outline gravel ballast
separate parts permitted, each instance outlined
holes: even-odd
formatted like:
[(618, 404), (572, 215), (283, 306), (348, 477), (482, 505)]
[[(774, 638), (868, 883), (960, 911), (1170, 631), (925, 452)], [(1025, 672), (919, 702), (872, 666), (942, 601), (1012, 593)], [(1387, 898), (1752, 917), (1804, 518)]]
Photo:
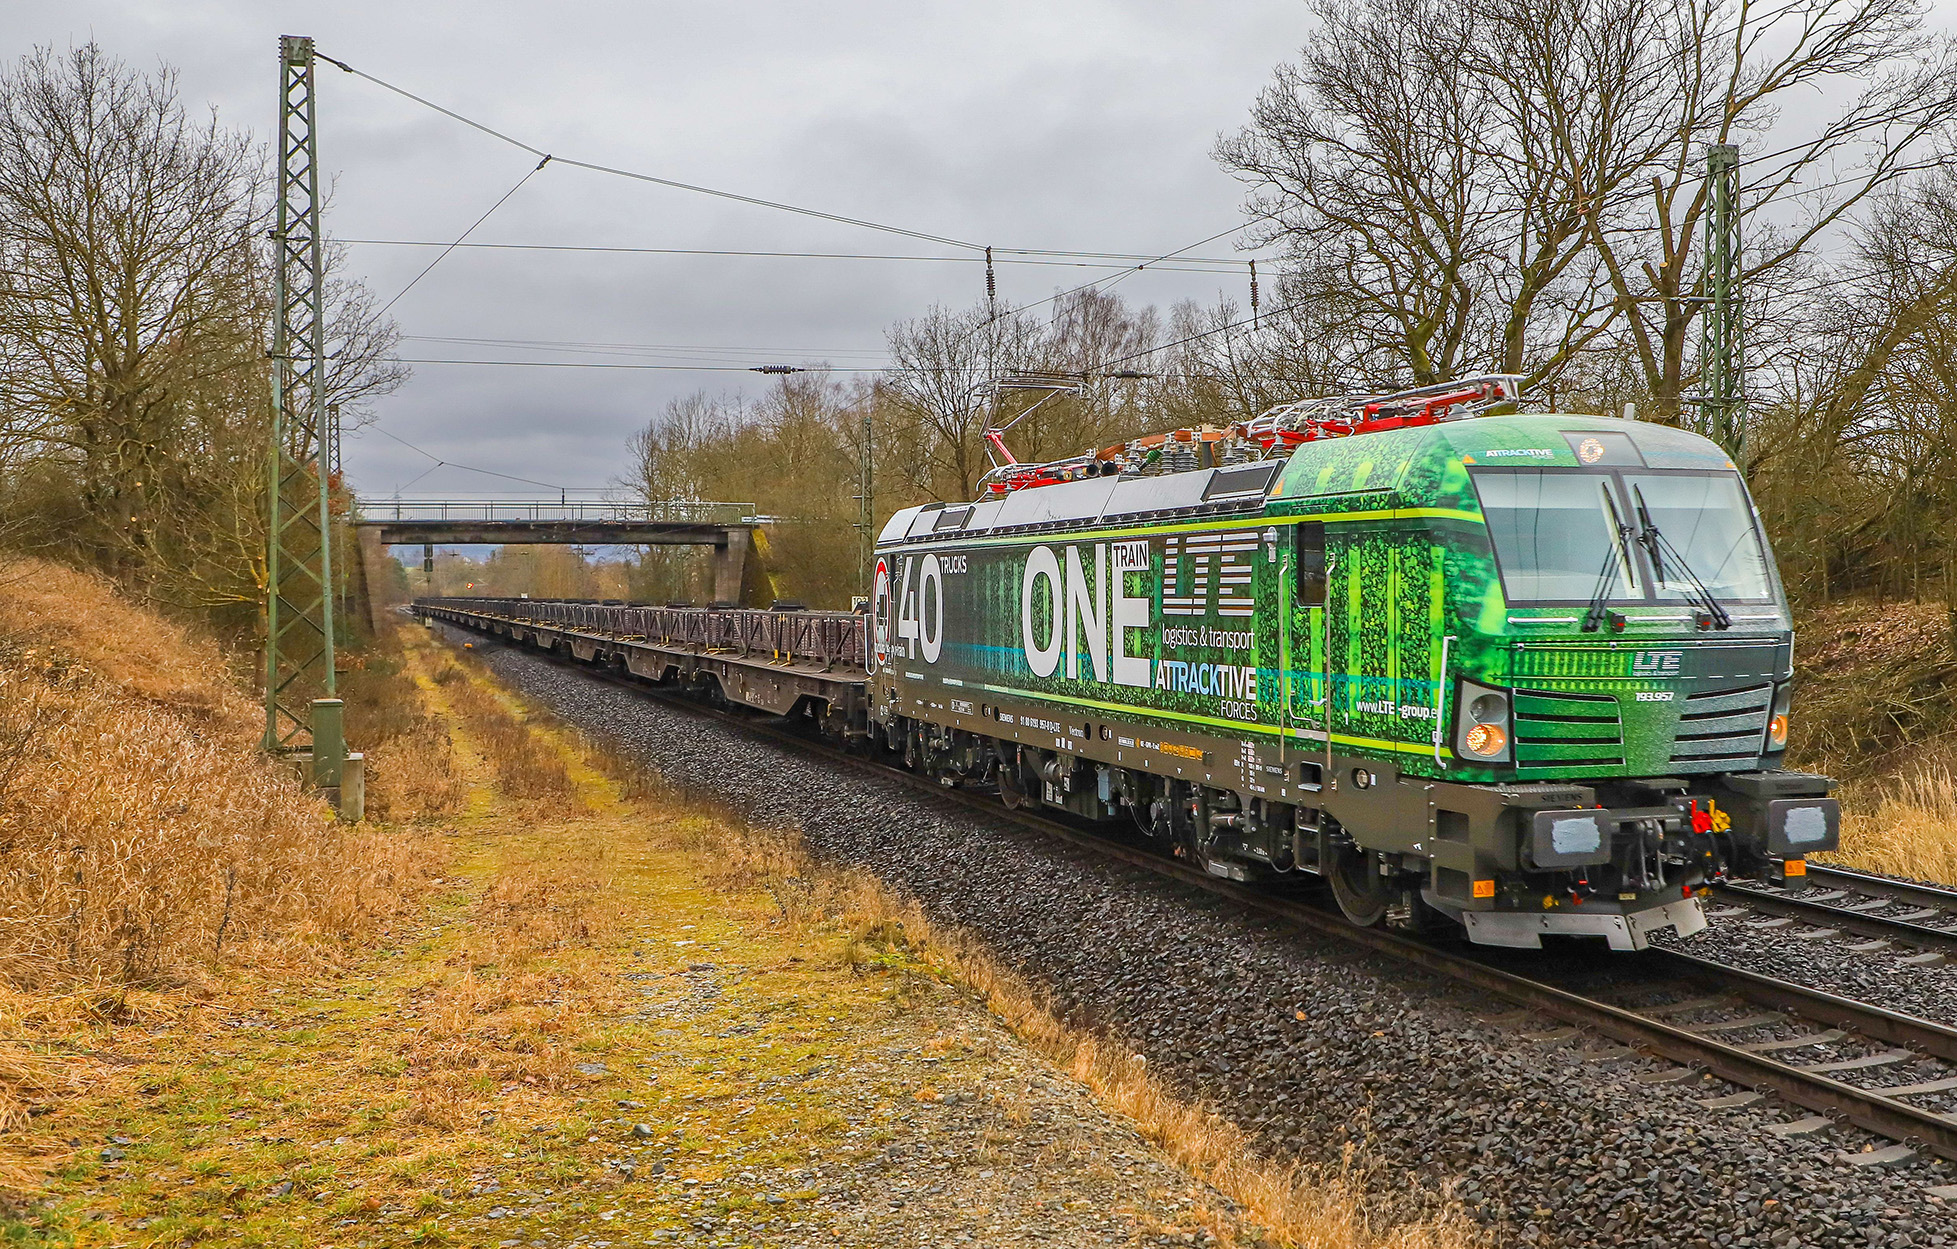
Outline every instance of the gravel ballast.
[(1700, 1101), (1740, 1091), (1711, 1079), (1640, 1083), (1663, 1067), (1532, 1017), (1501, 1018), (1504, 1004), (1473, 1000), (1450, 985), (1334, 941), (1238, 912), (1222, 898), (1000, 822), (676, 709), (532, 654), (475, 638), (478, 656), (514, 688), (681, 784), (725, 798), (758, 824), (798, 827), (814, 853), (866, 869), (921, 901), (935, 921), (973, 931), (1008, 965), (1041, 983), (1075, 1019), (1119, 1037), (1156, 1071), (1258, 1134), (1274, 1151), (1336, 1166), (1348, 1142), (1392, 1184), (1409, 1172), (1422, 1193), (1448, 1192), (1493, 1225), (1502, 1244), (1671, 1246), (1957, 1246), (1957, 1205), (1926, 1194), (1930, 1186), (1957, 1184), (1957, 1170), (1933, 1159), (1858, 1168), (1844, 1154), (1889, 1144), (1848, 1128), (1780, 1138), (1767, 1129), (1807, 1115), (1770, 1097), (1747, 1106), (1708, 1110)]

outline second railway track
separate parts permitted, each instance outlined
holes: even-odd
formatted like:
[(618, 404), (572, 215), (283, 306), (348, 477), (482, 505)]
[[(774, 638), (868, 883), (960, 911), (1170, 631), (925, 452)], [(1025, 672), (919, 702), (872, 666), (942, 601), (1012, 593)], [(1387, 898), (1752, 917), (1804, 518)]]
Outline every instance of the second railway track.
[(1957, 957), (1957, 889), (1901, 881), (1818, 863), (1809, 863), (1804, 884), (1777, 888), (1753, 883), (1716, 885), (1713, 892), (1719, 900), (1770, 916), (1760, 927), (1772, 924), (1788, 928), (1793, 939), (1809, 941), (1860, 938), (1850, 949), (1870, 954), (1900, 946), (1915, 953), (1905, 953), (1905, 960), (1923, 965)]
[[(1242, 907), (1366, 949), (1564, 1022), (1571, 1034), (1540, 1039), (1577, 1041), (1586, 1033), (1616, 1044), (1622, 1054), (1596, 1053), (1598, 1061), (1649, 1055), (1676, 1065), (1640, 1077), (1652, 1084), (1706, 1074), (1741, 1087), (1742, 1093), (1706, 1102), (1712, 1107), (1743, 1105), (1768, 1092), (1813, 1114), (1771, 1130), (1802, 1136), (1842, 1122), (1896, 1143), (1844, 1157), (1860, 1166), (1900, 1163), (1921, 1152), (1957, 1161), (1957, 1115), (1920, 1104), (1957, 1091), (1957, 1028), (1670, 950), (1650, 950), (1630, 961), (1613, 959), (1613, 971), (1635, 971), (1637, 983), (1590, 994), (1554, 982), (1551, 976), (1499, 965), (1504, 960), (1377, 929), (1360, 929), (1311, 902), (1213, 877), (1191, 865), (1060, 819), (1004, 808), (994, 795), (954, 788), (837, 747), (754, 712), (719, 709), (651, 683), (575, 663), (577, 671), (698, 717), (726, 723), (799, 751), (927, 793), (995, 819), (1066, 840), (1077, 847), (1228, 898)], [(1888, 1085), (1855, 1081), (1894, 1079)]]

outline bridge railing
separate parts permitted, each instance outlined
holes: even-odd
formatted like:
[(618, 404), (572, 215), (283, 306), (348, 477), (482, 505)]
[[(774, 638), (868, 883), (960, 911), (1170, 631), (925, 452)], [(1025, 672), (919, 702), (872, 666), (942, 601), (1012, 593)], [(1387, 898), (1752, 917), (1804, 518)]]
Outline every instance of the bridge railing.
[(502, 598), (439, 597), (418, 599), (417, 606), (441, 607), (655, 643), (659, 645), (764, 658), (820, 662), (826, 670), (840, 664), (868, 670), (867, 614), (854, 612), (785, 611), (727, 608), (689, 608)]
[(482, 499), (472, 500), (362, 500), (359, 505), (360, 519), (369, 522), (406, 521), (481, 522), (557, 521), (599, 523), (667, 523), (713, 525), (758, 524), (757, 507), (751, 503), (682, 500), (662, 501), (536, 500)]

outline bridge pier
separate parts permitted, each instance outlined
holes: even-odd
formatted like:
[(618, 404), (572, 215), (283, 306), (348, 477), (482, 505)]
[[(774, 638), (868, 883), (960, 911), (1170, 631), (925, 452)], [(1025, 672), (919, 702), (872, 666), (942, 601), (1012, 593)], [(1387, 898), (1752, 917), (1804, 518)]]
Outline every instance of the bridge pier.
[(391, 604), (385, 588), (391, 583), (381, 574), (388, 555), (376, 532), (367, 528), (356, 527), (354, 531), (358, 579), (356, 601), (351, 606), (352, 611), (364, 613), (369, 630), (378, 637), (383, 627), (384, 612)]
[(731, 529), (724, 532), (722, 540), (714, 545), (712, 598), (715, 603), (739, 607), (744, 605), (742, 601), (746, 559), (751, 542), (752, 532), (746, 529)]

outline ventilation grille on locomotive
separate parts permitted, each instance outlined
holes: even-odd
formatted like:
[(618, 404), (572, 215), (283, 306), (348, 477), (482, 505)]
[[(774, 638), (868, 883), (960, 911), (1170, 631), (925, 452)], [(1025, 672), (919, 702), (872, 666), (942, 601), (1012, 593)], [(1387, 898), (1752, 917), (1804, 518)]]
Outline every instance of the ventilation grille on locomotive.
[(1514, 691), (1515, 756), (1518, 769), (1540, 768), (1613, 767), (1624, 764), (1622, 728), (1617, 699), (1612, 696), (1518, 689)]
[(1734, 761), (1756, 759), (1761, 753), (1773, 696), (1773, 685), (1765, 684), (1735, 690), (1687, 696), (1679, 716), (1672, 762), (1673, 771), (1716, 771), (1729, 769)]

